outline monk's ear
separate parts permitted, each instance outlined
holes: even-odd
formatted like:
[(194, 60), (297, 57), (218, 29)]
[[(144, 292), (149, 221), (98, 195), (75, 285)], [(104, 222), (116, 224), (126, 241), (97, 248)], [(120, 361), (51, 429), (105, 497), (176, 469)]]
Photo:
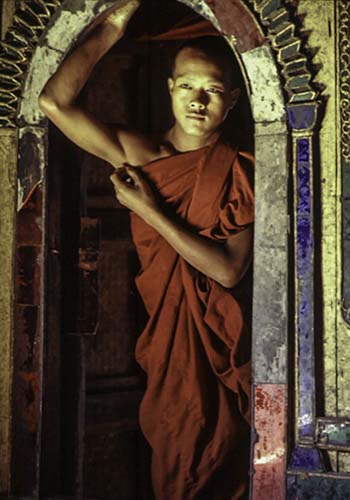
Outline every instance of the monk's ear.
[(230, 91), (230, 101), (231, 101), (230, 105), (230, 109), (231, 109), (235, 106), (237, 102), (241, 92), (239, 88), (235, 88)]
[(168, 81), (168, 85), (169, 93), (172, 94), (174, 87), (174, 81), (173, 79), (169, 77), (167, 83)]

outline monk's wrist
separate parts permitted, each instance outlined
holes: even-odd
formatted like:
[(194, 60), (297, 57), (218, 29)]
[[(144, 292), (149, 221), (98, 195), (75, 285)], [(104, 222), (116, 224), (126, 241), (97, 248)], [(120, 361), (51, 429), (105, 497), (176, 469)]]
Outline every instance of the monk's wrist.
[(181, 237), (181, 231), (178, 225), (158, 207), (156, 207), (151, 209), (149, 213), (145, 216), (145, 221), (152, 227), (171, 244), (179, 238)]
[(145, 222), (153, 227), (155, 227), (160, 221), (164, 216), (163, 212), (162, 211), (158, 205), (154, 204), (148, 206), (147, 207), (140, 215), (145, 221)]

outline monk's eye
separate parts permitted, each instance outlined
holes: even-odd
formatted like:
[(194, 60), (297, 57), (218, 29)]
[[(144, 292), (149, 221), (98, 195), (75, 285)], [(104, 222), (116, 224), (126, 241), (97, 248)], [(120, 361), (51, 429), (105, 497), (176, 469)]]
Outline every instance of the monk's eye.
[(185, 83), (182, 83), (178, 86), (181, 88), (186, 89), (191, 89), (191, 86), (189, 84)]
[(221, 94), (224, 92), (221, 89), (213, 87), (209, 87), (206, 91), (212, 94)]

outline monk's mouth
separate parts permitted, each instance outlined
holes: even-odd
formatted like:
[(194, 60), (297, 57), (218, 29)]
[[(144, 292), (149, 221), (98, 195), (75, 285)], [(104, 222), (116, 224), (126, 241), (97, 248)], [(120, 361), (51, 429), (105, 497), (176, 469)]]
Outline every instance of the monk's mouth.
[(205, 115), (195, 114), (191, 113), (193, 114), (187, 114), (186, 117), (192, 119), (200, 121), (204, 121), (205, 119)]

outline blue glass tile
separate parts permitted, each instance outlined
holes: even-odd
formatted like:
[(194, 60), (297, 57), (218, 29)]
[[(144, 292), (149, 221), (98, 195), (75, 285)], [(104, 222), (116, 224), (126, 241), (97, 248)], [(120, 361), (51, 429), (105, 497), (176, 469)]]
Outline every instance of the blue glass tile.
[(296, 129), (304, 129), (312, 127), (315, 121), (316, 115), (316, 105), (305, 105), (301, 104), (301, 105), (287, 107), (287, 111), (288, 121), (291, 128)]
[(322, 457), (320, 451), (315, 448), (297, 447), (293, 451), (291, 459), (289, 466), (292, 469), (301, 469), (307, 471), (323, 471), (324, 467)]

